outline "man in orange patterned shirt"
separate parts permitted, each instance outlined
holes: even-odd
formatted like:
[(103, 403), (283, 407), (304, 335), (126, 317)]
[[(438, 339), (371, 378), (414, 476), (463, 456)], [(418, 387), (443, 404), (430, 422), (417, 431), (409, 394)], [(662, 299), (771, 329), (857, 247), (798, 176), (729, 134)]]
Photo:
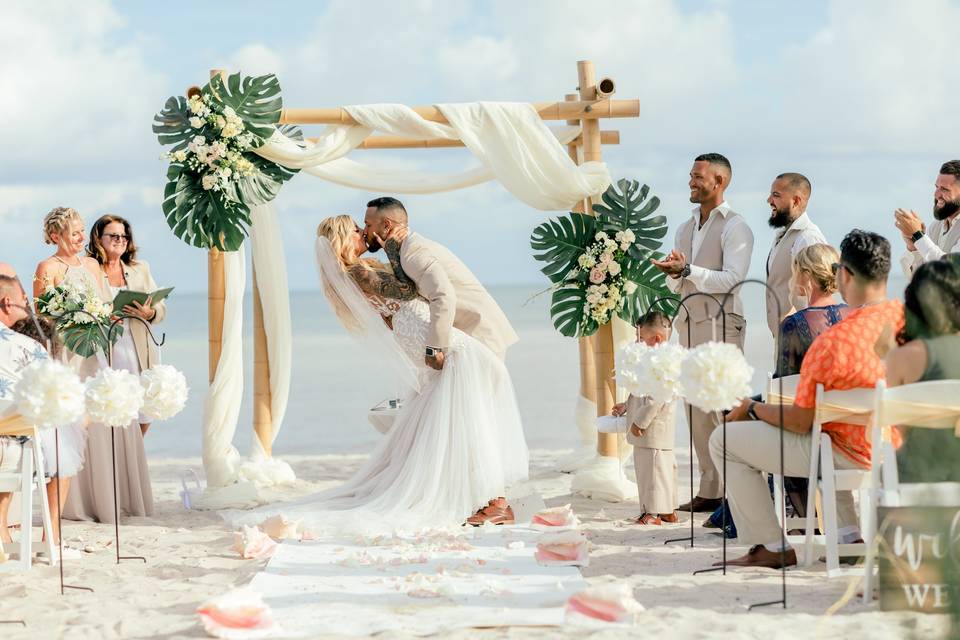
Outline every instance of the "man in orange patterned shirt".
[[(784, 475), (805, 477), (809, 471), (816, 388), (820, 383), (826, 391), (870, 387), (885, 376), (884, 363), (873, 349), (883, 333), (899, 331), (905, 319), (901, 301), (887, 299), (887, 280), (891, 263), (890, 243), (880, 235), (854, 229), (842, 241), (840, 262), (834, 265), (839, 292), (853, 310), (848, 317), (817, 337), (804, 357), (794, 405), (784, 407)], [(726, 482), (728, 498), (740, 541), (752, 546), (745, 556), (726, 562), (733, 566), (758, 566), (776, 568), (797, 564), (795, 551), (788, 546), (781, 557), (781, 532), (765, 477), (765, 473), (780, 473), (780, 407), (747, 400), (743, 409), (752, 420), (728, 424), (726, 449), (727, 469)], [(835, 422), (822, 425), (832, 441), (836, 469), (856, 469), (870, 466), (870, 450), (864, 427)], [(852, 493), (838, 492), (837, 503), (840, 537), (846, 541), (859, 537)], [(724, 456), (722, 430), (716, 430), (710, 440), (711, 453), (718, 467), (722, 467)]]

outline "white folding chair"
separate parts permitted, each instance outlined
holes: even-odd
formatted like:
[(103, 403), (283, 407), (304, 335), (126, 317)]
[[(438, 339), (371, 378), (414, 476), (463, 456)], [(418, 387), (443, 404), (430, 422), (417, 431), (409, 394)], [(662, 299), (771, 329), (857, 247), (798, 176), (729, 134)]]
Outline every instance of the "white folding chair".
[[(785, 376), (781, 379), (774, 379), (771, 373), (768, 373), (767, 387), (765, 397), (766, 404), (778, 404), (782, 401), (785, 406), (792, 405), (800, 375)], [(781, 475), (774, 473), (773, 477), (775, 509), (781, 526), (785, 532), (805, 526), (806, 521), (805, 517), (792, 516), (787, 518), (785, 509), (784, 490), (784, 482)], [(786, 536), (792, 541), (802, 542), (802, 537)]]
[[(865, 388), (825, 392), (822, 385), (817, 385), (816, 405), (812, 431), (806, 518), (804, 522), (805, 533), (803, 537), (804, 565), (810, 566), (820, 553), (825, 554), (828, 578), (848, 574), (859, 570), (841, 569), (839, 563), (840, 556), (861, 556), (865, 554), (868, 541), (872, 540), (875, 523), (875, 501), (874, 492), (881, 462), (879, 447), (871, 447), (872, 469), (839, 470), (835, 468), (832, 441), (822, 430), (823, 423), (840, 421), (845, 423), (863, 425), (871, 430), (870, 442), (874, 444), (881, 441), (881, 430), (872, 419), (876, 390)], [(838, 538), (838, 523), (836, 495), (838, 491), (859, 491), (860, 532), (864, 542), (840, 544)], [(815, 535), (816, 523), (815, 495), (818, 489), (821, 493), (822, 535)]]
[[(939, 380), (914, 383), (888, 389), (882, 382), (877, 385), (874, 413), (878, 425), (903, 425), (918, 429), (922, 428), (951, 429), (960, 438), (960, 380)], [(878, 506), (927, 506), (960, 507), (960, 482), (899, 483), (895, 452), (890, 441), (883, 441), (882, 485), (876, 490)], [(872, 600), (874, 566), (876, 561), (876, 544), (869, 544), (866, 558), (864, 596), (865, 602)]]
[(48, 561), (55, 564), (52, 524), (46, 497), (43, 456), (36, 429), (28, 428), (33, 435), (24, 443), (20, 471), (0, 474), (0, 492), (20, 493), (20, 534), (19, 541), (4, 545), (6, 551), (19, 553), (19, 558), (17, 562), (0, 563), (0, 572), (18, 569), (25, 571), (30, 569), (33, 558), (33, 491), (38, 491), (42, 526), (45, 537), (43, 545)]

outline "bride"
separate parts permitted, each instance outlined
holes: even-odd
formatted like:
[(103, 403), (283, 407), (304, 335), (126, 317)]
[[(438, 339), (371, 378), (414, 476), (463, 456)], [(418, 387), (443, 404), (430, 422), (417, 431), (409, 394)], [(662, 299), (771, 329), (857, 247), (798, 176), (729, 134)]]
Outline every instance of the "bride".
[(503, 496), (507, 487), (528, 477), (528, 455), (511, 380), (504, 364), (489, 348), (455, 328), (443, 369), (428, 368), (423, 359), (431, 313), (427, 302), (418, 296), (414, 282), (400, 269), (396, 243), (384, 238), (392, 266), (362, 256), (368, 250), (362, 231), (348, 215), (327, 218), (317, 227), (316, 258), (324, 293), (341, 323), (355, 339), (374, 349), (385, 365), (392, 367), (408, 390), (391, 429), (373, 452), (368, 462), (344, 485), (289, 503), (261, 508), (242, 518), (249, 523), (277, 513), (299, 522), (300, 530), (316, 536), (349, 533), (394, 533), (459, 526), (492, 496)]

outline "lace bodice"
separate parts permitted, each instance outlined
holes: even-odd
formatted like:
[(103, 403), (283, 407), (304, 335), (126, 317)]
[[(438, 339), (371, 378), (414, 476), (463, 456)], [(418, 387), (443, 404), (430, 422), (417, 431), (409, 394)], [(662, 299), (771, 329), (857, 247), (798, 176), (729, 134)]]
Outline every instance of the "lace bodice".
[(382, 316), (386, 318), (392, 317), (400, 308), (402, 303), (398, 300), (384, 298), (380, 296), (371, 295), (367, 295), (367, 297), (374, 309)]

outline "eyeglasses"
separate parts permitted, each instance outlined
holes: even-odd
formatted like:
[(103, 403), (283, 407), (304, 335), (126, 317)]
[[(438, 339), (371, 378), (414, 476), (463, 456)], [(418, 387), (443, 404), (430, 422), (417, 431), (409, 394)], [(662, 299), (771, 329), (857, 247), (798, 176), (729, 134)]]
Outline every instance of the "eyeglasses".
[(851, 274), (854, 272), (850, 268), (842, 263), (838, 262), (831, 264), (831, 270), (834, 276), (836, 276), (841, 268), (845, 269)]
[(116, 234), (108, 233), (101, 236), (108, 240), (113, 242), (124, 243), (128, 243), (128, 236), (123, 234)]

